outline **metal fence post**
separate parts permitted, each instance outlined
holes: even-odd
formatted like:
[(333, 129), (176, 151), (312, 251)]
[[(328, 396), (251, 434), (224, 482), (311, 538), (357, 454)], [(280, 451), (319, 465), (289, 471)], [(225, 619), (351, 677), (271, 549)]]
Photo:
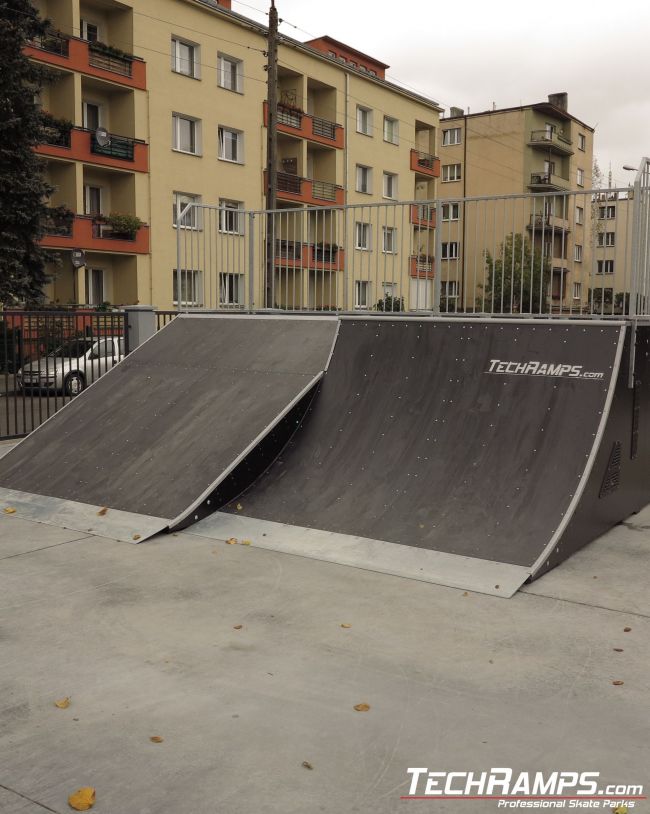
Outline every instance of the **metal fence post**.
[[(435, 199), (436, 220), (435, 231), (435, 239), (434, 262), (433, 267), (434, 271), (433, 280), (434, 285), (433, 298), (433, 316), (440, 316), (441, 294), (441, 274), (442, 266), (441, 261), (442, 257), (442, 236), (441, 221), (442, 211), (440, 199)], [(416, 276), (417, 274), (417, 264), (416, 266)]]
[(252, 312), (255, 306), (255, 267), (254, 263), (255, 251), (255, 212), (248, 212), (248, 274), (249, 278), (248, 283), (248, 310)]

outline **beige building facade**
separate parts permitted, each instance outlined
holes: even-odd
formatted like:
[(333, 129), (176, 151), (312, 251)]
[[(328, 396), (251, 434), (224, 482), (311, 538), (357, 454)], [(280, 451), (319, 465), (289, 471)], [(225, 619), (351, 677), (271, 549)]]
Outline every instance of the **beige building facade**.
[[(37, 0), (38, 9), (52, 24), (51, 34), (26, 49), (29, 57), (49, 66), (56, 77), (41, 93), (41, 106), (52, 118), (52, 135), (39, 148), (55, 191), (51, 203), (64, 209), (59, 223), (43, 241), (61, 254), (61, 265), (52, 268), (46, 295), (53, 303), (151, 303), (162, 309), (182, 306), (241, 307), (254, 287), (255, 305), (264, 305), (265, 267), (273, 266), (273, 305), (292, 308), (372, 307), (398, 285), (404, 308), (423, 285), (431, 289), (434, 218), (430, 212), (410, 212), (400, 224), (382, 225), (375, 211), (365, 221), (362, 208), (329, 220), (325, 208), (345, 204), (369, 207), (401, 200), (433, 200), (440, 168), (437, 157), (440, 106), (385, 80), (385, 64), (326, 36), (304, 44), (282, 37), (278, 63), (278, 213), (271, 232), (274, 249), (261, 236), (261, 215), (252, 220), (244, 212), (264, 209), (267, 126), (266, 29), (229, 9), (229, 3), (192, 0)], [(370, 251), (391, 261), (383, 279), (355, 279)], [(254, 246), (261, 276), (251, 286), (245, 272)], [(207, 249), (218, 245), (218, 255), (206, 259)]]

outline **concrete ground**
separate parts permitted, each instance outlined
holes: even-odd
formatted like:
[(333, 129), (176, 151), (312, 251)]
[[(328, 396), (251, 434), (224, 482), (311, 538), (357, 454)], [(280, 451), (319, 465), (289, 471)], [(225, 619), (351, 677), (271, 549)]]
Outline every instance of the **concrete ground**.
[[(386, 814), (405, 811), (497, 811), (496, 801), (400, 801), (409, 789), (408, 767), (481, 772), (495, 766), (534, 771), (600, 771), (602, 783), (650, 784), (650, 591), (648, 585), (650, 510), (644, 510), (508, 601), (264, 550), (206, 540), (186, 532), (136, 545), (61, 530), (8, 515), (0, 516), (0, 811), (4, 814), (68, 812), (67, 796), (81, 785), (97, 788), (95, 811), (110, 814)], [(58, 710), (53, 701), (70, 696), (70, 708)], [(361, 702), (371, 706), (365, 713), (352, 709)]]

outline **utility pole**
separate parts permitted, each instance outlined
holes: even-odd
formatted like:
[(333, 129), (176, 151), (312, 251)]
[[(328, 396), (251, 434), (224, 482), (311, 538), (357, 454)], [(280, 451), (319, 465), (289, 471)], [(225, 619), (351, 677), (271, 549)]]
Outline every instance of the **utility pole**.
[[(266, 206), (267, 210), (275, 210), (277, 203), (277, 74), (278, 62), (277, 58), (278, 14), (275, 4), (275, 0), (271, 0), (269, 15), (267, 55), (267, 100), (268, 112), (267, 135), (267, 175)], [(267, 240), (266, 289), (265, 306), (270, 309), (274, 304), (272, 300), (274, 268), (275, 242), (275, 214), (270, 211), (267, 215)]]

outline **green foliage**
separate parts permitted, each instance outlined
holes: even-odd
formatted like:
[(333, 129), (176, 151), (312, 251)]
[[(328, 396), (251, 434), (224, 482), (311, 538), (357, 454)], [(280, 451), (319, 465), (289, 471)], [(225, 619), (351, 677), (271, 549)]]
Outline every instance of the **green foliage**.
[(32, 149), (42, 140), (42, 117), (34, 98), (47, 76), (46, 70), (25, 58), (23, 48), (31, 40), (44, 34), (48, 27), (28, 0), (0, 0), (0, 53), (1, 57), (0, 84), (0, 303), (7, 305), (23, 302), (32, 304), (42, 299), (42, 289), (46, 281), (44, 266), (53, 256), (38, 245), (47, 217), (47, 200), (53, 189), (44, 179), (42, 162)]
[(532, 246), (528, 238), (519, 233), (508, 235), (500, 247), (497, 257), (493, 258), (489, 252), (485, 251), (485, 264), (486, 282), (482, 295), (477, 298), (476, 310), (494, 313), (548, 313), (548, 297), (551, 274), (551, 270), (548, 257), (543, 258), (540, 249)]
[(108, 56), (132, 62), (134, 57), (130, 54), (118, 48), (109, 45), (100, 41), (89, 42), (89, 49), (95, 52), (104, 54)]
[(386, 312), (399, 312), (404, 310), (404, 297), (396, 297), (386, 294), (383, 299), (380, 299), (375, 306), (376, 310)]
[(123, 236), (129, 239), (134, 239), (137, 232), (143, 224), (139, 217), (134, 215), (118, 213), (113, 212), (106, 219), (107, 224), (110, 226), (115, 236)]

